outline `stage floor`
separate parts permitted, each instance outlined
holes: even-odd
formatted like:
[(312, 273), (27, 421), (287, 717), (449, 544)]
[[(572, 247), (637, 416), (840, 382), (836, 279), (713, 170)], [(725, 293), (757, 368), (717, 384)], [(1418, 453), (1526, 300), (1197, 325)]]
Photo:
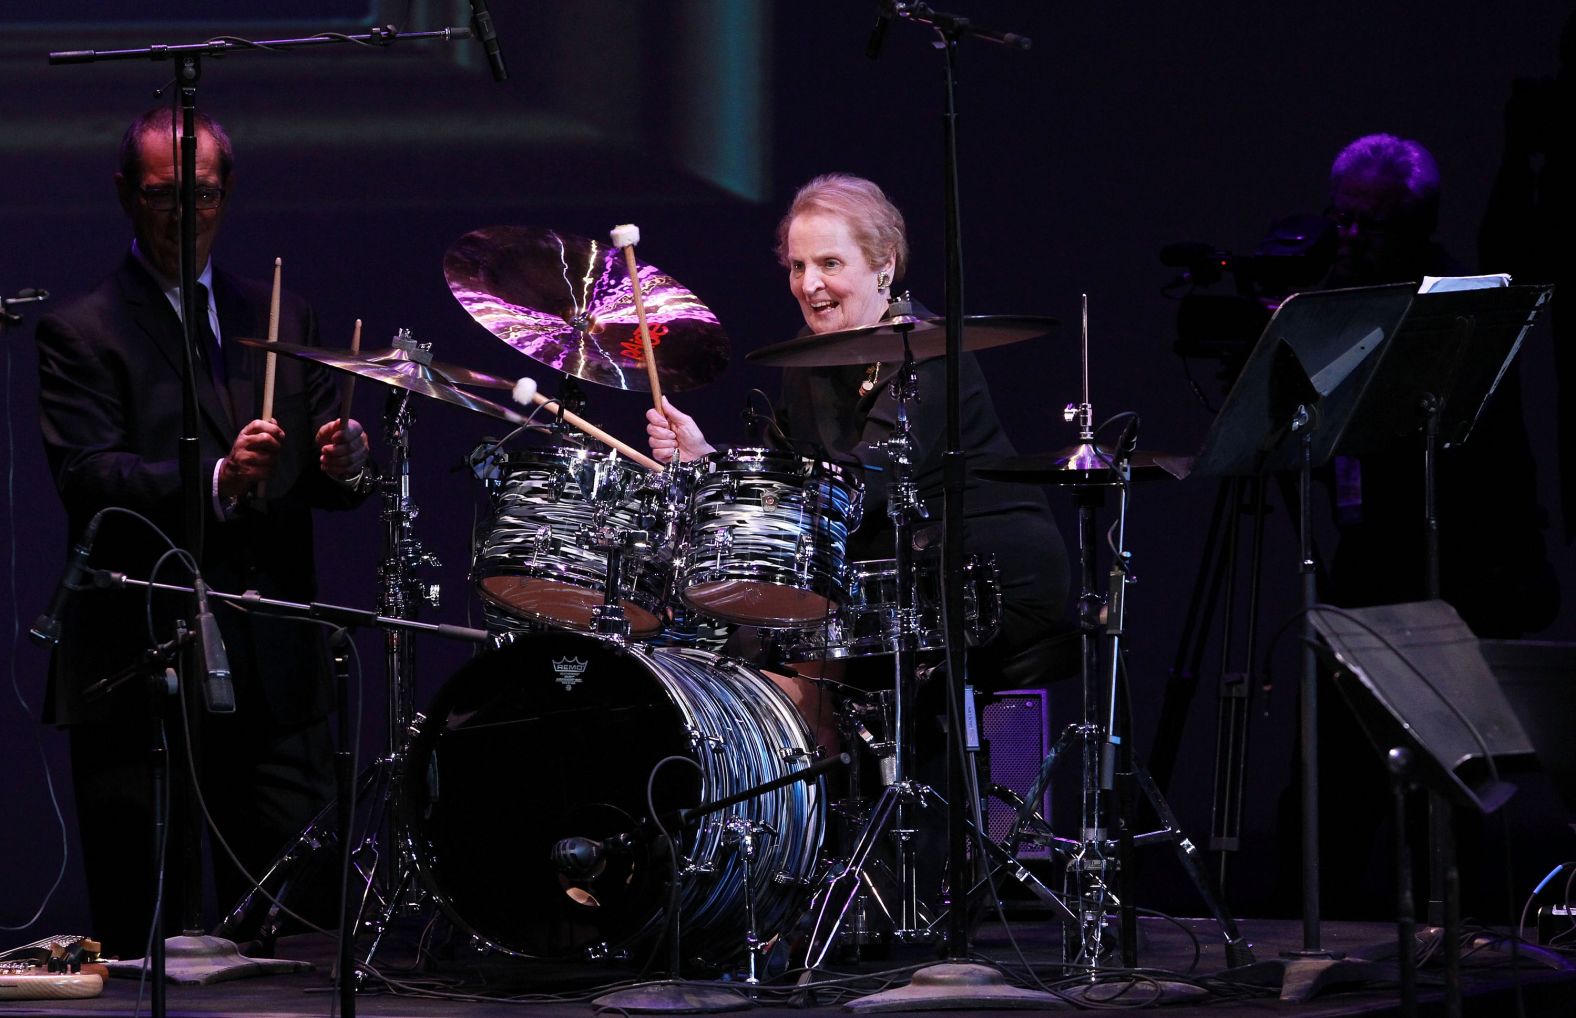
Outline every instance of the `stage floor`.
[[(1225, 966), (1222, 936), (1209, 920), (1144, 918), (1140, 923), (1140, 961), (1147, 977), (1100, 991), (1111, 999), (1101, 1007), (1153, 1005), (1157, 993), (1165, 989), (1165, 1014), (1302, 1017), (1400, 1014), (1394, 957), (1395, 928), (1381, 924), (1328, 922), (1321, 928), (1323, 948), (1377, 961), (1358, 968), (1375, 983), (1324, 986), (1302, 1004), (1281, 1000), (1274, 986), (1253, 986), (1221, 974)], [(420, 1018), (467, 1014), (564, 1016), (597, 1012), (592, 1000), (606, 990), (606, 983), (628, 974), (608, 968), (496, 959), (463, 951), (418, 971), (408, 966), (420, 928), (390, 941), (377, 959), (389, 986), (357, 996), (356, 1013), (367, 1018)], [(198, 986), (169, 985), (167, 1013), (184, 1017), (332, 1015), (338, 1010), (329, 974), (335, 947), (327, 938), (302, 936), (282, 942), (278, 955), (313, 962), (311, 972), (240, 979)], [(1576, 965), (1530, 948), (1514, 966), (1509, 951), (1480, 940), (1463, 953), (1464, 1014), (1485, 1017), (1515, 1015), (1518, 983), (1529, 1018), (1576, 1015)], [(787, 982), (759, 993), (755, 1010), (812, 1015), (842, 1014), (842, 1004), (887, 985), (902, 985), (928, 952), (906, 947), (885, 958), (840, 965), (822, 975), (812, 997), (794, 996)], [(977, 956), (1000, 962), (1020, 984), (1028, 981), (1018, 952), (1035, 966), (1042, 981), (1060, 990), (1075, 989), (1059, 978), (1051, 962), (1059, 953), (1055, 931), (1044, 921), (1016, 917), (1005, 931), (999, 924), (982, 929), (973, 942)], [(85, 1000), (6, 1002), (0, 1012), (30, 1015), (130, 1015), (142, 995), (140, 1014), (150, 1013), (145, 990), (136, 978), (112, 978), (101, 996)], [(1241, 928), (1261, 964), (1301, 945), (1301, 923), (1282, 920), (1244, 920)], [(1437, 952), (1420, 972), (1420, 1014), (1443, 1014), (1443, 971)], [(1036, 1008), (1075, 1010), (1071, 1001), (1047, 996)], [(952, 1013), (984, 1013), (992, 1008), (960, 1007)], [(694, 981), (688, 987), (729, 985)]]

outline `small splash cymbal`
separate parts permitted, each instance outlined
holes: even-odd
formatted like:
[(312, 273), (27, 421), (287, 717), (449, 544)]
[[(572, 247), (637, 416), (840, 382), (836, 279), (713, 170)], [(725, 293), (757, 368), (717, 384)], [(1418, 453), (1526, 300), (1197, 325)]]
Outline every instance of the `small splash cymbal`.
[[(490, 332), (530, 358), (585, 381), (625, 390), (650, 391), (631, 284), (622, 253), (610, 244), (544, 228), (516, 226), (493, 226), (468, 233), (454, 242), (444, 255), (443, 270), (450, 290), (465, 310)], [(670, 275), (637, 259), (637, 272), (662, 390), (682, 393), (706, 384), (723, 374), (728, 362), (730, 342), (714, 314), (691, 292)]]
[[(745, 355), (748, 361), (779, 367), (820, 367), (902, 361), (906, 342), (916, 360), (928, 360), (946, 354), (946, 331), (944, 318), (924, 318), (902, 315), (868, 327), (796, 338), (759, 349)], [(1052, 333), (1059, 325), (1056, 319), (1038, 316), (1000, 315), (965, 316), (961, 348), (968, 352), (1035, 339)]]

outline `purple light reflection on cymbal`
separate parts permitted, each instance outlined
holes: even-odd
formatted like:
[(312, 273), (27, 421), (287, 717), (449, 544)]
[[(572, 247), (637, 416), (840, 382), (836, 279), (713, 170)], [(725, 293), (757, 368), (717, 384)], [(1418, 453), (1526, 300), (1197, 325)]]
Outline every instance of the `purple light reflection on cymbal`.
[[(495, 226), (471, 232), (454, 242), (444, 256), (444, 273), (452, 293), (470, 315), (491, 333), (532, 359), (585, 381), (626, 390), (649, 391), (631, 286), (621, 252), (604, 243), (535, 227)], [(671, 276), (637, 259), (637, 272), (663, 390), (683, 392), (715, 380), (727, 367), (729, 342), (714, 314), (691, 292)]]

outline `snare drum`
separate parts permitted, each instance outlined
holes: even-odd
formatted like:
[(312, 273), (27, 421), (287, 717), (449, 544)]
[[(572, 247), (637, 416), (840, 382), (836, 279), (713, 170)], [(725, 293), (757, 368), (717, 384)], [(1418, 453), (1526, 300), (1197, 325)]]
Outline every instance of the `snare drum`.
[[(592, 610), (603, 603), (608, 556), (589, 545), (588, 532), (603, 527), (648, 534), (648, 543), (665, 526), (661, 488), (644, 468), (608, 453), (565, 447), (514, 452), (502, 461), (499, 480), (492, 481), (491, 514), (475, 543), (472, 578), (486, 602), (489, 627), (495, 630), (520, 630), (526, 622), (586, 631), (591, 628)], [(620, 602), (636, 639), (657, 634), (668, 580), (666, 553), (649, 545), (646, 553), (622, 555), (620, 567)]]
[[(850, 568), (850, 600), (835, 617), (814, 628), (774, 634), (783, 660), (793, 662), (858, 658), (897, 652), (901, 632), (895, 559), (855, 561)], [(1001, 615), (1001, 590), (994, 560), (970, 555), (965, 561), (963, 579), (964, 634), (971, 647), (989, 642), (999, 630)], [(914, 584), (915, 651), (944, 649), (945, 629), (943, 613), (942, 564), (939, 556), (915, 557)]]
[(845, 567), (847, 540), (862, 520), (863, 486), (845, 467), (783, 451), (755, 448), (719, 451), (697, 462), (683, 542), (675, 566), (675, 588), (690, 607), (726, 621), (769, 628), (800, 628), (831, 616), (847, 597)]
[[(679, 840), (684, 876), (678, 905), (686, 949), (714, 963), (742, 951), (753, 907), (753, 932), (764, 941), (785, 927), (803, 899), (816, 866), (826, 815), (821, 781), (791, 783), (681, 826), (675, 811), (738, 793), (810, 766), (811, 735), (788, 697), (753, 667), (695, 650), (647, 650), (562, 631), (521, 634), (506, 646), (473, 659), (444, 685), (416, 729), (402, 781), (400, 807), (422, 877), (439, 905), (461, 929), (497, 950), (532, 957), (620, 957), (660, 935), (667, 910), (670, 866), (652, 808)], [(764, 825), (748, 866), (732, 836), (729, 821)]]

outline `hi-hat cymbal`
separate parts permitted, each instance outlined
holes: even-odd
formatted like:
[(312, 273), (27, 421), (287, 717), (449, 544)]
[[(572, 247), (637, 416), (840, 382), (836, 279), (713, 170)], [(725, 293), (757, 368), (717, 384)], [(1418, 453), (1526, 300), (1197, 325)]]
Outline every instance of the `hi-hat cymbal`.
[[(608, 244), (543, 228), (496, 225), (469, 233), (456, 240), (445, 253), (443, 270), (451, 292), (473, 318), (499, 338), (536, 361), (583, 380), (625, 390), (650, 391), (631, 286), (622, 253)], [(660, 383), (664, 391), (680, 392), (695, 389), (719, 377), (728, 365), (729, 341), (715, 315), (691, 292), (671, 276), (637, 259), (637, 270)]]
[[(1118, 477), (1114, 464), (1115, 451), (1112, 447), (1078, 444), (1050, 453), (1029, 454), (983, 461), (973, 468), (974, 473), (985, 479), (1022, 483), (1074, 486), (1090, 486), (1117, 483)], [(1130, 459), (1133, 479), (1185, 478), (1191, 470), (1191, 457), (1135, 450)]]
[(429, 354), (414, 343), (369, 353), (357, 353), (284, 342), (270, 343), (262, 339), (236, 338), (241, 344), (321, 364), (389, 386), (397, 387), (518, 425), (527, 423), (525, 418), (511, 409), (463, 391), (458, 384), (512, 390), (514, 382), (468, 369), (431, 360)]
[[(775, 367), (818, 367), (901, 361), (904, 355), (904, 335), (908, 336), (908, 346), (916, 360), (925, 360), (945, 355), (946, 349), (945, 319), (941, 318), (920, 318), (904, 315), (871, 326), (831, 333), (799, 337), (756, 350), (746, 355), (747, 360)], [(1037, 316), (999, 315), (977, 315), (963, 318), (962, 349), (975, 351), (1041, 337), (1055, 330), (1059, 324), (1056, 319)]]

